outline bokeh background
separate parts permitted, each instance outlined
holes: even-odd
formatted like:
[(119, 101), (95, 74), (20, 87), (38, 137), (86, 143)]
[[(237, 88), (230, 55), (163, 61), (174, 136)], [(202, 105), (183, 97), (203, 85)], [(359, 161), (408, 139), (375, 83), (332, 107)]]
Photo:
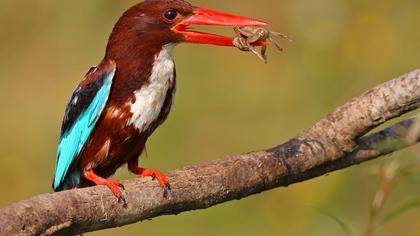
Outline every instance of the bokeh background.
[[(269, 64), (264, 64), (251, 54), (232, 48), (187, 44), (178, 46), (174, 52), (178, 75), (176, 103), (166, 123), (155, 132), (148, 142), (148, 158), (143, 158), (141, 163), (146, 166), (167, 170), (232, 154), (271, 147), (285, 141), (317, 121), (333, 108), (377, 84), (419, 67), (420, 45), (420, 0), (392, 0), (376, 1), (354, 0), (252, 0), (214, 1), (194, 0), (196, 5), (258, 18), (273, 23), (271, 28), (287, 34), (293, 39), (293, 43), (283, 42), (286, 51), (279, 53), (273, 47), (269, 48)], [(0, 178), (1, 182), (0, 207), (34, 195), (49, 192), (54, 170), (56, 147), (60, 124), (67, 98), (89, 67), (96, 64), (102, 58), (107, 38), (115, 22), (125, 9), (137, 2), (132, 0), (90, 0), (58, 1), (48, 0), (28, 1), (0, 0)], [(372, 199), (378, 187), (378, 177), (371, 174), (373, 169), (395, 159), (401, 160), (401, 165), (411, 165), (416, 163), (415, 153), (412, 149), (399, 152), (388, 158), (384, 158), (309, 181), (219, 205), (209, 209), (184, 213), (177, 216), (166, 216), (120, 228), (91, 233), (87, 235), (299, 235), (346, 235), (340, 227), (326, 212), (352, 224), (357, 233), (366, 226)], [(420, 210), (413, 209), (377, 229), (377, 235), (420, 235)], [(420, 194), (419, 181), (407, 180), (399, 184), (391, 195), (383, 212), (390, 211), (401, 203), (415, 199)], [(210, 29), (218, 33), (233, 35), (232, 28)], [(124, 168), (117, 173), (117, 178), (133, 178)]]

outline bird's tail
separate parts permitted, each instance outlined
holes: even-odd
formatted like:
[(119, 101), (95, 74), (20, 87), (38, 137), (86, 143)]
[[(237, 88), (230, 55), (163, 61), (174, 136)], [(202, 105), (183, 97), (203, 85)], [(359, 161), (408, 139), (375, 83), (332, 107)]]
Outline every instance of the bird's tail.
[(56, 192), (70, 189), (77, 188), (80, 184), (81, 178), (80, 171), (76, 170), (71, 173), (72, 174), (67, 175), (64, 179), (58, 186), (54, 186), (54, 179), (56, 178), (53, 178), (52, 185), (53, 190)]

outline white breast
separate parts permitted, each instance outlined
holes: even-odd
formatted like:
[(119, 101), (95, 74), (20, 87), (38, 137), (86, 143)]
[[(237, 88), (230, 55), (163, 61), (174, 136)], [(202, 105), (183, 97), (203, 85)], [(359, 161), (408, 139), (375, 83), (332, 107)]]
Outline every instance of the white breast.
[(160, 113), (168, 91), (173, 83), (174, 77), (174, 63), (171, 56), (174, 45), (172, 44), (168, 44), (163, 47), (161, 51), (156, 57), (148, 84), (135, 92), (135, 102), (131, 104), (131, 109), (132, 117), (127, 124), (134, 125), (141, 132), (147, 129), (153, 121), (157, 119)]

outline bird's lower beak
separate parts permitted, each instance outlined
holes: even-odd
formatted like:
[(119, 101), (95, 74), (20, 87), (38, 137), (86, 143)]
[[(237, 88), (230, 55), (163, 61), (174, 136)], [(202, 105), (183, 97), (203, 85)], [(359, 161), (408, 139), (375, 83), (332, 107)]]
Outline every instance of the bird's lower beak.
[(203, 25), (226, 26), (270, 26), (267, 23), (253, 19), (244, 17), (202, 8), (194, 7), (193, 15), (180, 22), (173, 27), (171, 30), (183, 36), (185, 42), (205, 44), (210, 44), (224, 46), (233, 46), (232, 42), (232, 38), (223, 36), (188, 30), (189, 25)]

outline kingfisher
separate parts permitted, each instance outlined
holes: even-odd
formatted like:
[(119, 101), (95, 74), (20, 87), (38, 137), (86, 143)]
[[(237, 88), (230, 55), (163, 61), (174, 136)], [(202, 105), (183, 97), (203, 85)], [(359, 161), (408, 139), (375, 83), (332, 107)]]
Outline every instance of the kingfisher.
[(233, 46), (232, 38), (228, 37), (190, 30), (191, 25), (240, 26), (267, 26), (267, 23), (253, 19), (194, 6), (184, 0), (145, 0), (130, 8), (122, 15), (115, 25), (109, 38), (103, 59), (97, 66), (91, 68), (77, 86), (70, 98), (66, 108), (62, 124), (57, 153), (55, 175), (53, 181), (53, 190), (58, 191), (95, 185), (106, 185), (119, 200), (124, 200), (121, 191), (124, 187), (119, 181), (109, 179), (122, 165), (127, 164), (129, 171), (142, 177), (149, 176), (157, 180), (166, 193), (171, 189), (168, 178), (158, 170), (139, 167), (139, 158), (145, 148), (146, 141), (156, 128), (165, 121), (171, 109), (176, 88), (176, 75), (174, 62), (171, 56), (174, 46), (182, 42), (228, 46)]

